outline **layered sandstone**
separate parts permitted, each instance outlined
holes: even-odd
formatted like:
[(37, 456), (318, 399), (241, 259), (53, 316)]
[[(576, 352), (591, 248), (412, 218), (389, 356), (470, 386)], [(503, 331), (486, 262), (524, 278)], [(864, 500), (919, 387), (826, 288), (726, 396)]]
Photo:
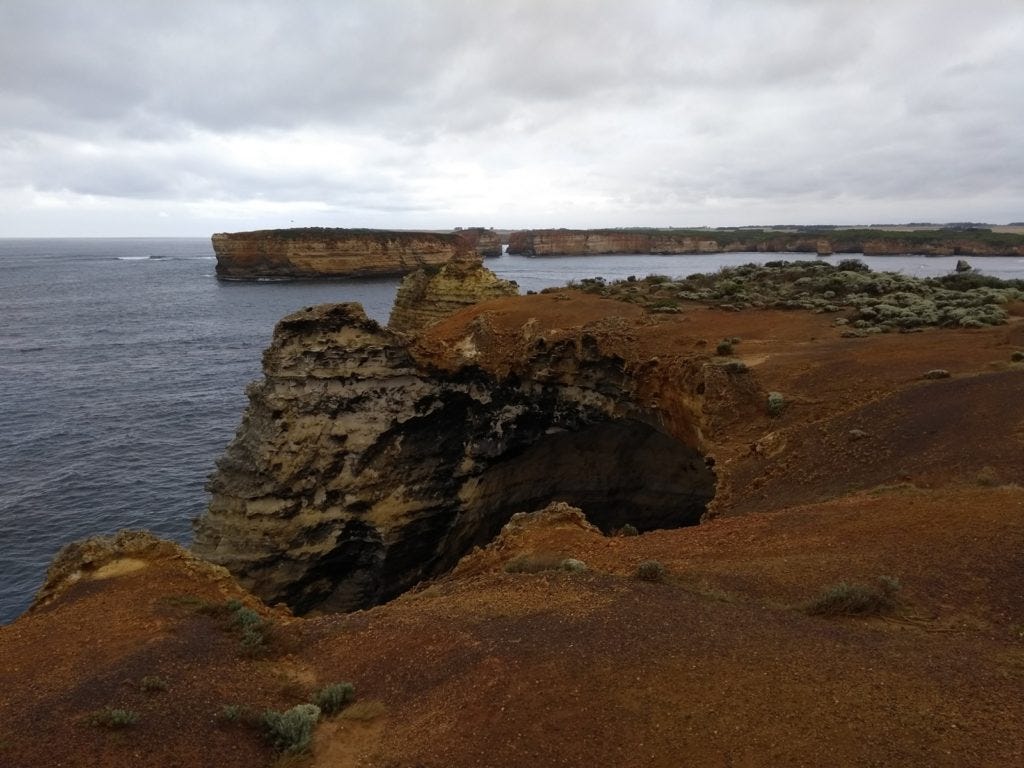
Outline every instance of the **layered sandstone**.
[(827, 236), (812, 230), (778, 231), (772, 230), (586, 230), (548, 229), (511, 232), (508, 253), (532, 256), (623, 254), (699, 254), (725, 252), (781, 252), (829, 254), (836, 253), (862, 253), (868, 255), (907, 255), (1024, 256), (1024, 238), (1018, 235), (931, 230), (907, 233), (865, 230), (830, 230)]
[(501, 279), (476, 261), (457, 260), (444, 265), (437, 271), (422, 269), (408, 275), (400, 283), (388, 324), (391, 330), (406, 333), (415, 333), (443, 319), (468, 306), (493, 298), (518, 295), (518, 285), (514, 282)]
[(456, 258), (472, 257), (473, 248), (465, 238), (455, 234), (355, 229), (306, 228), (213, 234), (212, 243), (217, 260), (216, 275), (224, 279), (337, 278), (403, 275), (425, 266), (438, 266)]
[[(491, 539), (513, 513), (537, 508), (555, 499), (582, 506), (592, 521), (607, 531), (628, 522), (641, 530), (697, 523), (713, 494), (714, 476), (705, 464), (699, 396), (710, 376), (699, 362), (684, 366), (676, 379), (674, 396), (685, 398), (669, 419), (640, 394), (644, 383), (626, 371), (622, 357), (603, 351), (597, 336), (584, 332), (557, 341), (533, 335), (528, 325), (517, 342), (497, 344), (485, 315), (472, 322), (453, 352), (462, 361), (445, 371), (426, 361), (399, 336), (369, 320), (357, 304), (311, 306), (281, 320), (264, 358), (264, 380), (249, 388), (250, 404), (236, 437), (227, 450), (208, 486), (213, 496), (208, 512), (197, 522), (194, 550), (201, 556), (228, 568), (246, 588), (270, 603), (284, 601), (300, 612), (315, 607), (345, 611), (391, 598), (423, 579), (446, 571), (468, 550)], [(520, 349), (507, 369), (481, 365), (494, 350)]]
[(502, 245), (500, 237), (493, 229), (486, 229), (482, 227), (472, 227), (456, 230), (456, 234), (463, 238), (475, 252), (481, 258), (502, 256)]

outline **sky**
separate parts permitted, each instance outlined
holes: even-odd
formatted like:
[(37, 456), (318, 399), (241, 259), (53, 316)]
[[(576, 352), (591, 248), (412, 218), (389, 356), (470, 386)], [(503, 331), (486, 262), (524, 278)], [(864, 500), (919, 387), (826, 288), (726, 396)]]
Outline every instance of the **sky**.
[(1024, 0), (706, 0), (266, 0), (0, 0), (0, 237), (93, 236), (206, 236), (214, 232), (297, 226), (443, 229), (469, 225), (495, 228), (897, 223), (915, 221), (1024, 221)]

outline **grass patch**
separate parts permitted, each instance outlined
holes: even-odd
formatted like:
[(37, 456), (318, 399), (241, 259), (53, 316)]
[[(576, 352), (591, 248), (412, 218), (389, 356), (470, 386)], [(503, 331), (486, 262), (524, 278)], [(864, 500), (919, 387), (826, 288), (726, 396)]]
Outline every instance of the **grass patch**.
[(263, 725), (266, 738), (274, 747), (282, 752), (294, 754), (306, 752), (309, 748), (314, 728), (321, 714), (319, 707), (313, 704), (301, 704), (283, 712), (268, 709), (263, 716)]
[(504, 569), (506, 573), (515, 574), (525, 573), (529, 574), (560, 569), (564, 558), (558, 555), (547, 553), (530, 553), (517, 556), (505, 564)]
[(114, 730), (126, 728), (138, 723), (139, 715), (132, 710), (107, 706), (102, 709), (95, 712), (90, 717), (89, 721), (93, 726)]
[(317, 706), (324, 715), (329, 715), (337, 713), (355, 698), (355, 687), (349, 683), (335, 683), (324, 687), (313, 696), (313, 704)]
[(662, 582), (666, 579), (667, 572), (664, 566), (658, 561), (654, 560), (641, 562), (637, 568), (635, 574), (637, 578), (643, 581), (658, 583)]
[(156, 692), (168, 690), (169, 684), (167, 680), (158, 676), (145, 676), (140, 682), (140, 689), (144, 692)]
[(824, 593), (807, 604), (804, 609), (809, 615), (820, 616), (860, 616), (881, 615), (892, 612), (897, 606), (897, 593), (901, 586), (897, 579), (886, 576), (879, 576), (872, 585), (840, 583), (827, 589)]

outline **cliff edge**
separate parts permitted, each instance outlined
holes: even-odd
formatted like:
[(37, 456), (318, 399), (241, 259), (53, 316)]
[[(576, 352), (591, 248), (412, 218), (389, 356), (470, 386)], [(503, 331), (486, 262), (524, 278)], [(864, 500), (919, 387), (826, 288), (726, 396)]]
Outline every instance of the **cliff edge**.
[(279, 279), (363, 277), (403, 275), (425, 266), (438, 266), (457, 258), (474, 258), (474, 246), (465, 238), (455, 234), (358, 229), (304, 228), (213, 234), (212, 243), (217, 260), (216, 275), (223, 279)]

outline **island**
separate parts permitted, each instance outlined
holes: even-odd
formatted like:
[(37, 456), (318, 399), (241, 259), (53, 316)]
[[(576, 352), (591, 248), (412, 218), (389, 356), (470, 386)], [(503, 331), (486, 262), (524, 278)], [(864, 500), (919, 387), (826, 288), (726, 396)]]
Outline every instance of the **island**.
[(439, 266), (457, 258), (479, 258), (474, 240), (459, 233), (420, 232), (412, 231), (332, 228), (294, 228), (213, 234), (212, 243), (217, 260), (216, 272), (217, 278), (233, 280), (335, 278), (401, 276), (426, 266)]

